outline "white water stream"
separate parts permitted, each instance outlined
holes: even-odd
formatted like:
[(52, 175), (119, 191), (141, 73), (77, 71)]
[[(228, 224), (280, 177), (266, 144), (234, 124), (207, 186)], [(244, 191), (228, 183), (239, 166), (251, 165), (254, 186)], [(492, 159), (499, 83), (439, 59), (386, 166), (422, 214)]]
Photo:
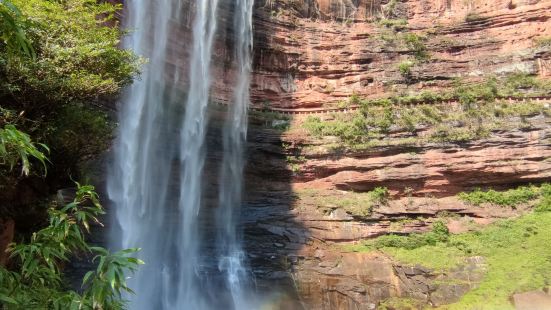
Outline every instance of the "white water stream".
[[(169, 50), (170, 42), (180, 40), (171, 36), (174, 32), (173, 25), (181, 25), (189, 12), (182, 12), (184, 0), (130, 0), (125, 2), (126, 14), (125, 27), (133, 31), (124, 46), (149, 59), (140, 78), (127, 90), (120, 111), (120, 124), (113, 162), (108, 181), (108, 194), (113, 203), (116, 221), (112, 236), (114, 247), (128, 248), (137, 247), (142, 248), (138, 255), (146, 263), (129, 282), (136, 295), (130, 295), (130, 309), (251, 309), (247, 300), (251, 288), (243, 250), (241, 233), (238, 225), (242, 191), (245, 144), (246, 140), (252, 43), (252, 12), (253, 0), (235, 0), (233, 28), (234, 35), (236, 80), (233, 99), (223, 131), (223, 159), (220, 170), (219, 205), (209, 212), (214, 212), (216, 239), (204, 238), (199, 218), (204, 204), (202, 200), (205, 158), (206, 154), (207, 108), (210, 98), (213, 47), (217, 30), (218, 0), (194, 0), (193, 37), (191, 42), (182, 44), (189, 52), (189, 61), (185, 62)], [(204, 248), (214, 246), (217, 265), (213, 276), (212, 268), (206, 266)], [(181, 81), (178, 70), (167, 70), (169, 62), (178, 65), (187, 64), (187, 84)], [(203, 244), (211, 239), (217, 244)], [(179, 90), (185, 84), (185, 91)]]

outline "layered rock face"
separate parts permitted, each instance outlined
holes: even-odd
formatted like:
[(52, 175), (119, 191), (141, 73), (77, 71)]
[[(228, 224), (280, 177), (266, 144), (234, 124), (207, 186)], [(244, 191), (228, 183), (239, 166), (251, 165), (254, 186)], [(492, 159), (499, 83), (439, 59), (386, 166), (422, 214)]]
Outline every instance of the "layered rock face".
[[(445, 274), (432, 274), (430, 270), (403, 270), (400, 264), (382, 256), (344, 252), (341, 244), (348, 244), (390, 233), (404, 234), (428, 231), (432, 223), (446, 213), (459, 217), (448, 221), (448, 227), (454, 233), (468, 230), (466, 223), (488, 224), (497, 219), (517, 216), (526, 210), (489, 209), (467, 205), (453, 195), (479, 187), (506, 189), (523, 184), (544, 182), (551, 179), (549, 118), (539, 115), (529, 120), (530, 127), (493, 131), (488, 138), (461, 143), (433, 143), (402, 146), (393, 144), (391, 139), (400, 137), (400, 132), (390, 133), (388, 145), (361, 151), (340, 151), (327, 147), (334, 141), (319, 141), (293, 131), (283, 134), (253, 127), (250, 140), (249, 175), (250, 206), (269, 206), (256, 213), (255, 221), (246, 224), (248, 236), (255, 235), (248, 248), (253, 257), (253, 266), (270, 265), (258, 278), (285, 278), (285, 274), (278, 271), (290, 270), (305, 308), (322, 309), (375, 309), (380, 301), (393, 296), (413, 297), (431, 305), (452, 303), (477, 284), (485, 267), (480, 258), (471, 258), (462, 269)], [(490, 75), (503, 76), (519, 72), (546, 78), (550, 76), (551, 52), (537, 43), (536, 39), (551, 36), (551, 1), (322, 1), (256, 1), (255, 30), (255, 70), (251, 87), (255, 106), (284, 108), (333, 107), (355, 94), (366, 99), (429, 90), (439, 91), (450, 88), (455, 78), (476, 81)], [(353, 216), (337, 206), (323, 209), (319, 197), (347, 197), (348, 193), (369, 191), (381, 185), (389, 189), (394, 199), (385, 207), (377, 207), (366, 217)], [(414, 51), (402, 39), (408, 32), (422, 37), (430, 58), (417, 61)], [(297, 168), (283, 158), (295, 155), (289, 149), (316, 149), (316, 152), (303, 151)], [(399, 63), (412, 60), (411, 76), (406, 79), (400, 71)], [(446, 279), (470, 279), (460, 285), (441, 285)], [(316, 191), (305, 199), (300, 191)], [(272, 259), (262, 260), (267, 252)]]
[[(472, 257), (460, 268), (443, 274), (424, 269), (411, 269), (384, 256), (371, 253), (350, 253), (345, 246), (382, 235), (420, 233), (429, 231), (433, 223), (444, 218), (451, 232), (458, 233), (469, 231), (473, 226), (486, 225), (500, 219), (516, 217), (530, 210), (522, 207), (515, 209), (487, 206), (473, 206), (459, 200), (455, 194), (478, 187), (505, 189), (521, 184), (537, 183), (551, 179), (550, 161), (549, 118), (532, 119), (532, 129), (495, 132), (490, 138), (459, 144), (437, 143), (408, 147), (391, 145), (360, 152), (303, 152), (299, 169), (293, 169), (289, 159), (293, 154), (289, 147), (323, 146), (323, 142), (315, 141), (292, 132), (281, 134), (261, 122), (253, 123), (249, 137), (247, 180), (248, 200), (243, 213), (247, 219), (244, 223), (247, 252), (259, 283), (269, 285), (275, 281), (297, 285), (300, 299), (305, 309), (374, 309), (382, 301), (391, 297), (413, 297), (425, 304), (442, 305), (457, 301), (465, 292), (477, 286), (485, 270), (485, 264), (480, 258)], [(387, 187), (393, 197), (387, 204), (376, 206), (364, 214), (350, 213), (338, 203), (380, 186)], [(368, 209), (367, 202), (357, 207)]]
[(362, 192), (371, 190), (378, 186), (385, 186), (395, 194), (404, 194), (404, 189), (408, 188), (418, 196), (430, 196), (443, 197), (452, 195), (479, 187), (490, 187), (505, 189), (520, 184), (541, 182), (551, 177), (551, 150), (549, 122), (540, 122), (540, 127), (525, 131), (521, 130), (498, 132), (487, 139), (459, 144), (444, 145), (436, 143), (420, 147), (416, 146), (404, 147), (385, 147), (370, 151), (346, 154), (339, 156), (317, 156), (303, 164), (301, 174), (297, 179), (298, 188), (316, 188), (349, 190)]
[(551, 54), (536, 47), (533, 39), (551, 35), (551, 1), (521, 0), (481, 1), (476, 0), (394, 1), (369, 0), (353, 1), (342, 0), (282, 1), (257, 1), (255, 54), (256, 66), (253, 88), (254, 99), (257, 104), (265, 102), (278, 107), (316, 107), (329, 105), (345, 99), (354, 93), (369, 97), (377, 97), (406, 89), (406, 84), (399, 72), (398, 63), (410, 59), (411, 52), (396, 41), (397, 33), (390, 33), (389, 29), (376, 20), (382, 18), (398, 21), (407, 19), (407, 26), (398, 32), (409, 32), (426, 37), (426, 46), (432, 58), (413, 67), (414, 81), (407, 86), (409, 90), (447, 87), (453, 78), (460, 76), (474, 78), (488, 74), (500, 75), (516, 71), (550, 77)]

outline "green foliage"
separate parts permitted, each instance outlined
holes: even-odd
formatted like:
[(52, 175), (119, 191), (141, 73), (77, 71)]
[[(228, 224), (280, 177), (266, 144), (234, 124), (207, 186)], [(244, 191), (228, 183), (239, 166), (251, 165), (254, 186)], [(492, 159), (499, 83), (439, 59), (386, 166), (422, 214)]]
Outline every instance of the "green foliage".
[(480, 230), (451, 236), (442, 222), (434, 225), (432, 231), (424, 235), (414, 234), (407, 236), (389, 235), (365, 242), (350, 249), (356, 251), (370, 251), (378, 249), (405, 264), (420, 265), (440, 271), (445, 271), (462, 266), (468, 257), (482, 256), (487, 266), (487, 271), (480, 285), (467, 293), (459, 302), (446, 307), (446, 309), (512, 309), (509, 299), (513, 293), (523, 292), (547, 287), (551, 281), (551, 262), (550, 258), (551, 240), (551, 185), (546, 183), (539, 187), (526, 186), (513, 190), (496, 194), (477, 196), (476, 201), (494, 201), (507, 206), (515, 201), (516, 205), (525, 204), (529, 198), (531, 203), (535, 203), (535, 212), (518, 218), (500, 221)]
[[(521, 91), (537, 94), (547, 93), (551, 88), (551, 84), (540, 80), (533, 76), (522, 73), (513, 73), (499, 80), (495, 77), (491, 77), (475, 83), (468, 83), (460, 79), (455, 80), (453, 91), (443, 91), (439, 92), (427, 91), (423, 91), (417, 94), (409, 95), (393, 96), (385, 98), (373, 99), (362, 99), (357, 96), (353, 99), (360, 102), (360, 104), (368, 106), (382, 106), (391, 104), (400, 105), (406, 105), (418, 103), (423, 103), (430, 104), (455, 99), (464, 104), (467, 108), (476, 103), (493, 101), (500, 96), (515, 96), (520, 95), (519, 91)], [(401, 63), (398, 68), (401, 74), (405, 77), (411, 74), (411, 69), (416, 63), (412, 61), (408, 60)]]
[(24, 55), (33, 59), (36, 57), (35, 51), (30, 40), (26, 37), (25, 28), (28, 26), (26, 20), (23, 18), (19, 8), (8, 0), (0, 0), (0, 37), (7, 50), (8, 55)]
[(361, 99), (359, 95), (357, 93), (353, 93), (350, 97), (348, 101), (349, 105), (359, 105), (361, 103)]
[(34, 159), (40, 162), (43, 168), (45, 173), (47, 169), (45, 164), (48, 160), (44, 152), (49, 152), (49, 148), (43, 144), (34, 144), (28, 134), (19, 131), (14, 125), (5, 125), (5, 127), (0, 129), (0, 165), (8, 165), (11, 171), (17, 164), (21, 163), (21, 174), (26, 176), (30, 174), (31, 163), (31, 159)]
[(370, 215), (374, 207), (387, 205), (389, 197), (388, 189), (384, 187), (378, 187), (370, 191), (361, 193), (353, 192), (340, 193), (330, 192), (322, 192), (315, 190), (304, 190), (296, 192), (303, 203), (315, 205), (318, 208), (327, 212), (339, 208), (344, 210), (351, 215), (355, 217), (365, 217)]
[[(537, 198), (540, 194), (540, 189), (534, 186), (522, 186), (515, 189), (499, 192), (491, 189), (487, 191), (482, 191), (480, 188), (468, 193), (460, 193), (458, 198), (468, 203), (477, 206), (486, 203), (502, 206), (514, 207), (518, 205), (527, 203)], [(546, 188), (550, 187), (546, 184)]]
[[(492, 131), (496, 129), (513, 128), (523, 128), (531, 124), (525, 118), (540, 115), (550, 115), (550, 108), (541, 102), (495, 103), (487, 103), (476, 101), (464, 101), (462, 108), (458, 108), (453, 105), (441, 104), (433, 104), (440, 101), (450, 99), (449, 95), (441, 94), (428, 91), (416, 95), (367, 100), (355, 98), (355, 102), (360, 100), (360, 110), (356, 113), (335, 113), (332, 120), (323, 121), (318, 117), (309, 117), (301, 124), (311, 135), (320, 138), (326, 136), (338, 137), (344, 146), (361, 149), (378, 145), (383, 145), (390, 131), (396, 129), (405, 130), (416, 136), (417, 129), (426, 126), (432, 127), (421, 137), (414, 137), (415, 141), (411, 139), (403, 143), (420, 142), (453, 143), (470, 141), (489, 137)], [(485, 89), (488, 94), (486, 98), (493, 96), (493, 86), (485, 84), (479, 87)], [(432, 104), (396, 107), (400, 105), (414, 103), (425, 102)]]
[(82, 283), (85, 289), (80, 299), (78, 302), (93, 309), (123, 308), (122, 292), (134, 293), (126, 284), (125, 275), (127, 271), (133, 272), (137, 269), (138, 265), (144, 264), (144, 262), (136, 258), (128, 256), (140, 250), (138, 249), (128, 249), (119, 251), (111, 254), (105, 249), (98, 247), (91, 247), (92, 251), (98, 253), (93, 260), (99, 262), (96, 270), (87, 272), (84, 277)]
[(498, 94), (498, 85), (496, 77), (490, 77), (481, 83), (471, 84), (465, 84), (458, 80), (455, 82), (454, 97), (468, 109), (472, 107), (472, 105), (478, 102), (489, 102), (494, 101)]
[(29, 26), (26, 29), (27, 36), (36, 50), (36, 61), (25, 57), (8, 57), (0, 52), (0, 70), (2, 74), (0, 91), (15, 97), (18, 101), (31, 102), (39, 107), (44, 108), (51, 104), (79, 100), (92, 100), (100, 96), (108, 96), (116, 94), (122, 87), (130, 82), (139, 65), (137, 58), (131, 51), (119, 49), (119, 41), (121, 34), (117, 27), (107, 27), (106, 23), (111, 22), (114, 14), (118, 7), (107, 3), (98, 4), (94, 1), (82, 0), (69, 0), (61, 2), (42, 0), (12, 0), (20, 9)]
[(424, 61), (430, 58), (428, 53), (427, 48), (424, 43), (425, 38), (419, 36), (419, 35), (409, 32), (411, 33), (406, 33), (403, 37), (403, 39), (406, 45), (414, 54), (415, 58), (419, 61)]
[(506, 104), (502, 103), (494, 106), (493, 112), (494, 116), (499, 117), (519, 117), (534, 116), (539, 114), (546, 113), (546, 110), (540, 105), (529, 102), (518, 102), (514, 104)]
[(352, 117), (354, 118), (347, 121), (333, 121), (323, 122), (319, 117), (309, 116), (305, 121), (303, 125), (312, 135), (320, 138), (326, 136), (335, 136), (348, 143), (357, 143), (362, 141), (368, 134), (368, 128), (366, 127), (365, 118), (358, 114)]
[(551, 184), (545, 183), (540, 188), (540, 198), (534, 209), (537, 212), (551, 212)]
[(541, 82), (536, 79), (536, 77), (522, 73), (514, 73), (506, 77), (506, 85), (508, 88), (517, 90), (518, 89), (527, 89), (536, 88), (540, 87), (541, 83)]
[(476, 22), (485, 20), (486, 18), (482, 16), (477, 13), (473, 12), (471, 12), (467, 14), (465, 18), (465, 21), (470, 23), (472, 22)]
[(324, 131), (324, 125), (322, 122), (320, 117), (312, 116), (308, 116), (305, 121), (303, 125), (310, 133), (311, 134), (317, 137), (321, 137), (325, 136)]
[(385, 187), (377, 187), (370, 191), (369, 194), (370, 196), (372, 201), (378, 204), (382, 205), (386, 205), (388, 202), (389, 194), (390, 196), (388, 189)]
[(292, 144), (284, 143), (283, 142), (282, 146), (286, 153), (287, 154), (286, 159), (287, 164), (291, 169), (294, 173), (298, 173), (300, 170), (300, 165), (306, 161), (305, 157), (301, 155), (302, 149), (300, 148), (294, 147)]
[(377, 106), (400, 105), (407, 105), (419, 103), (428, 103), (426, 104), (438, 103), (447, 100), (453, 99), (453, 95), (446, 93), (438, 93), (430, 91), (422, 91), (421, 93), (413, 95), (393, 96), (386, 98), (373, 99), (365, 100), (360, 100), (361, 104), (366, 107), (371, 106)]
[(296, 173), (298, 173), (300, 170), (300, 164), (304, 163), (306, 160), (307, 159), (303, 156), (286, 156), (286, 160), (288, 165), (290, 166), (292, 171)]
[(392, 297), (385, 300), (378, 305), (377, 309), (382, 310), (415, 310), (424, 309), (424, 301), (416, 299), (411, 298), (399, 297)]
[[(120, 6), (93, 0), (66, 0), (60, 1), (38, 0), (0, 0), (0, 127), (0, 164), (11, 170), (20, 164), (23, 175), (29, 175), (35, 161), (46, 168), (48, 148), (41, 141), (51, 146), (52, 152), (48, 155), (54, 164), (47, 177), (54, 179), (55, 169), (65, 172), (69, 165), (102, 151), (111, 137), (111, 127), (104, 113), (88, 108), (88, 104), (117, 94), (121, 88), (130, 83), (141, 62), (131, 51), (118, 48), (123, 34), (113, 18)], [(0, 269), (0, 298), (5, 309), (117, 309), (122, 307), (121, 293), (129, 290), (125, 283), (124, 272), (134, 270), (141, 261), (128, 256), (137, 249), (131, 249), (111, 254), (103, 249), (89, 246), (84, 239), (85, 232), (103, 211), (92, 187), (78, 185), (75, 201), (65, 206), (53, 206), (49, 211), (49, 225), (33, 234), (26, 242), (11, 247), (12, 265), (10, 270)], [(96, 255), (97, 269), (85, 275), (82, 292), (69, 291), (63, 278), (62, 264), (76, 254)], [(2, 208), (9, 204), (20, 178), (1, 172)], [(43, 200), (31, 188), (24, 199), (30, 201)], [(36, 187), (47, 188), (43, 183)]]
[(383, 101), (384, 102), (379, 102), (380, 106), (374, 106), (366, 104), (361, 104), (360, 115), (354, 118), (354, 124), (359, 130), (363, 130), (365, 131), (370, 129), (376, 134), (384, 133), (388, 133), (391, 127), (395, 122), (393, 110), (390, 104)]
[[(97, 154), (107, 149), (112, 138), (113, 126), (109, 121), (107, 115), (103, 112), (97, 109), (80, 105), (75, 104), (71, 105), (63, 105), (53, 116), (51, 132), (46, 139), (48, 144), (54, 150), (57, 163), (69, 167), (80, 161), (88, 159)], [(72, 154), (68, 157), (66, 154)]]
[(408, 22), (406, 19), (381, 19), (379, 22), (380, 25), (384, 27), (389, 28), (396, 32), (401, 31), (407, 28)]
[(548, 94), (551, 89), (551, 84), (547, 81), (540, 80), (535, 76), (530, 75), (525, 73), (518, 72), (509, 75), (506, 77), (504, 82), (499, 85), (499, 95), (504, 96), (521, 96), (529, 93), (538, 94)]
[[(11, 200), (18, 195), (16, 191), (29, 189), (25, 202), (31, 209), (41, 197), (35, 197), (50, 189), (48, 185), (67, 182), (67, 170), (73, 177), (78, 176), (78, 164), (105, 149), (112, 134), (105, 114), (97, 109), (87, 108), (103, 100), (112, 100), (124, 86), (129, 84), (142, 62), (129, 50), (120, 49), (120, 40), (124, 33), (113, 18), (120, 5), (112, 5), (105, 1), (85, 0), (0, 0), (0, 107), (0, 128), (12, 125), (25, 134), (17, 137), (12, 133), (8, 148), (1, 154), (7, 167), (0, 172), (0, 182), (2, 201), (0, 212), (12, 204)], [(28, 174), (30, 163), (37, 162), (45, 163), (45, 157), (36, 152), (44, 153), (48, 150), (41, 143), (48, 145), (51, 149), (48, 156), (53, 168), (48, 171), (48, 183), (36, 184), (30, 190), (22, 178), (6, 168), (20, 162), (24, 174)], [(26, 149), (28, 156), (18, 155)], [(22, 144), (14, 143), (16, 137)], [(11, 133), (3, 129), (3, 135)], [(38, 193), (37, 188), (45, 189)]]
[[(503, 220), (477, 231), (453, 235), (450, 234), (443, 222), (435, 223), (431, 232), (424, 234), (413, 234), (406, 236), (388, 235), (347, 248), (353, 251), (371, 251), (378, 249), (402, 263), (413, 265), (420, 265), (443, 272), (463, 266), (467, 257), (482, 256), (487, 267), (485, 275), (480, 284), (463, 296), (459, 302), (446, 306), (445, 309), (513, 309), (509, 299), (512, 294), (548, 287), (551, 282), (551, 238), (551, 184), (546, 183), (539, 186), (526, 186), (500, 193), (488, 195), (477, 193), (476, 201), (493, 201), (506, 206), (514, 202), (516, 206), (526, 203), (528, 198), (535, 206), (534, 212), (515, 219)], [(403, 304), (401, 300), (389, 300), (388, 306)], [(403, 305), (407, 309), (409, 303), (405, 300)]]
[(383, 19), (391, 19), (397, 17), (397, 13), (396, 11), (398, 3), (398, 0), (390, 0), (387, 4), (381, 7), (381, 14), (383, 15)]
[[(123, 291), (132, 292), (126, 285), (125, 272), (135, 270), (142, 261), (128, 256), (139, 249), (130, 249), (111, 254), (103, 248), (89, 246), (86, 242), (83, 229), (89, 232), (89, 226), (91, 222), (99, 223), (98, 217), (103, 211), (93, 187), (88, 185), (82, 186), (77, 183), (76, 196), (72, 202), (61, 208), (52, 207), (49, 211), (50, 219), (48, 226), (34, 233), (28, 243), (16, 244), (11, 245), (11, 258), (16, 264), (16, 268), (10, 271), (0, 266), (0, 298), (3, 302), (6, 309), (120, 309), (123, 305), (121, 293)], [(79, 253), (96, 253), (94, 260), (98, 262), (96, 270), (88, 272), (83, 279), (83, 291), (79, 293), (66, 289), (64, 284), (62, 270), (62, 263), (68, 261), (71, 256)]]
[[(419, 264), (429, 268), (449, 270), (463, 264), (467, 257), (482, 256), (487, 264), (487, 271), (481, 283), (462, 297), (460, 301), (445, 308), (448, 309), (513, 309), (509, 299), (512, 294), (539, 289), (548, 286), (551, 281), (551, 262), (549, 258), (551, 246), (551, 212), (536, 212), (517, 219), (505, 220), (478, 231), (455, 235), (450, 235), (447, 242), (424, 246), (412, 249), (398, 248), (383, 248), (382, 251), (390, 255), (402, 263), (415, 265)], [(362, 250), (371, 250), (364, 246)]]
[(463, 127), (452, 127), (448, 125), (440, 125), (435, 128), (433, 132), (429, 137), (429, 141), (434, 142), (444, 143), (459, 142), (465, 142), (488, 137), (491, 133), (485, 128), (481, 126), (483, 125), (477, 126), (471, 123), (467, 126)]
[(414, 67), (415, 63), (411, 61), (407, 60), (402, 62), (401, 62), (398, 67), (400, 74), (407, 80), (411, 79), (411, 75), (412, 75), (411, 69)]
[(449, 237), (449, 231), (445, 223), (441, 221), (436, 221), (433, 225), (432, 229), (430, 232), (422, 234), (411, 234), (407, 236), (403, 236), (391, 234), (382, 236), (373, 240), (367, 241), (363, 245), (369, 248), (379, 249), (386, 248), (395, 248), (414, 249), (429, 245), (435, 245), (439, 243), (447, 242)]
[(400, 47), (400, 49), (404, 48), (412, 53), (416, 61), (420, 62), (424, 62), (430, 59), (430, 55), (425, 44), (426, 37), (418, 35), (412, 32), (399, 33), (406, 28), (407, 21), (382, 19), (379, 23), (387, 29), (383, 29), (380, 34), (380, 39), (384, 41), (391, 47), (395, 48)]

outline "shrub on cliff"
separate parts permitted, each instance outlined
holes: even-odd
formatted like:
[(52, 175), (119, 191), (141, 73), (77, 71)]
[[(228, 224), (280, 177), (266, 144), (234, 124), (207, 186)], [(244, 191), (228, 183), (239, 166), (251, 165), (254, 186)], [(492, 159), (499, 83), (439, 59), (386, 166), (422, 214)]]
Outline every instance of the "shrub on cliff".
[(493, 190), (482, 191), (480, 188), (468, 193), (460, 193), (458, 198), (468, 203), (477, 206), (486, 203), (501, 206), (506, 206), (513, 207), (530, 202), (540, 195), (540, 189), (534, 186), (524, 186), (501, 192)]
[(483, 21), (487, 19), (487, 18), (482, 16), (475, 12), (469, 12), (465, 17), (465, 21), (468, 23), (473, 23)]
[(469, 109), (473, 108), (473, 105), (479, 102), (489, 102), (494, 101), (498, 94), (498, 80), (494, 77), (489, 77), (489, 78), (480, 83), (472, 84), (467, 84), (460, 80), (456, 80), (454, 84), (454, 97), (463, 105), (465, 109)]
[(412, 68), (414, 67), (415, 63), (411, 61), (407, 60), (402, 62), (398, 65), (398, 69), (403, 78), (407, 80), (405, 81), (409, 81), (411, 79), (412, 75)]
[(534, 209), (537, 212), (551, 212), (551, 184), (546, 183), (541, 186), (540, 191), (541, 198), (540, 199), (536, 205)]
[[(420, 265), (435, 270), (436, 274), (444, 273), (452, 274), (458, 270), (464, 270), (466, 260), (472, 260), (475, 256), (477, 261), (483, 263), (484, 276), (478, 285), (463, 296), (457, 303), (446, 306), (446, 309), (474, 309), (482, 307), (486, 309), (508, 309), (512, 307), (510, 297), (516, 293), (542, 289), (549, 286), (551, 279), (551, 262), (549, 258), (551, 246), (551, 212), (536, 212), (513, 219), (502, 220), (478, 230), (459, 234), (452, 234), (448, 237), (448, 241), (414, 248), (398, 247), (382, 247), (383, 252), (402, 264), (407, 265)], [(355, 250), (372, 250), (372, 247), (355, 247)], [(401, 243), (408, 247), (407, 241)]]
[(445, 223), (441, 221), (436, 221), (433, 225), (431, 231), (423, 234), (414, 233), (408, 236), (402, 236), (391, 234), (382, 236), (372, 241), (369, 241), (364, 245), (378, 249), (387, 248), (393, 248), (414, 249), (430, 245), (434, 245), (447, 242), (449, 237), (449, 231)]
[(533, 94), (548, 94), (551, 89), (551, 83), (547, 80), (540, 80), (535, 76), (521, 72), (517, 72), (508, 75), (502, 84), (499, 88), (500, 94), (502, 96), (521, 96), (532, 93)]
[(424, 43), (426, 39), (414, 33), (406, 33), (403, 38), (404, 41), (409, 50), (413, 52), (415, 57), (419, 61), (427, 61), (430, 57), (427, 48)]

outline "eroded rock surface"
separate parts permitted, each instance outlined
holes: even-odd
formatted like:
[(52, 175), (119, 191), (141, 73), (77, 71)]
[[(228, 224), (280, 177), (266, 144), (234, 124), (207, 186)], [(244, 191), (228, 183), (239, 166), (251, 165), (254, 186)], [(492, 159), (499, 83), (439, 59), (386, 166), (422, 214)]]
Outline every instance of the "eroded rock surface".
[[(516, 209), (487, 205), (473, 206), (460, 201), (454, 194), (477, 187), (508, 188), (528, 182), (542, 182), (550, 179), (549, 159), (551, 154), (547, 125), (526, 131), (519, 130), (496, 132), (490, 139), (461, 144), (427, 144), (412, 148), (390, 146), (366, 152), (337, 154), (330, 151), (308, 154), (298, 171), (293, 172), (286, 158), (290, 151), (282, 145), (300, 144), (307, 145), (309, 138), (260, 127), (258, 122), (249, 133), (249, 165), (247, 171), (248, 204), (245, 213), (249, 218), (245, 225), (248, 252), (259, 283), (277, 280), (296, 284), (301, 302), (308, 309), (375, 309), (379, 302), (390, 297), (411, 297), (432, 305), (441, 305), (455, 302), (481, 280), (485, 270), (484, 258), (471, 258), (462, 266), (445, 274), (436, 273), (421, 266), (404, 266), (378, 253), (349, 253), (344, 250), (343, 245), (387, 234), (409, 234), (429, 231), (435, 221), (445, 218), (452, 233), (466, 232), (499, 219), (517, 217), (530, 209), (520, 206)], [(370, 190), (377, 186), (388, 186), (394, 198), (384, 205), (375, 205), (367, 215), (351, 214), (330, 201), (348, 198), (358, 192)]]
[(298, 182), (300, 187), (367, 191), (379, 186), (385, 186), (394, 192), (403, 194), (405, 188), (410, 188), (417, 195), (449, 196), (478, 187), (493, 187), (504, 188), (523, 183), (538, 182), (551, 178), (551, 133), (548, 123), (542, 123), (541, 127), (523, 131), (521, 130), (497, 132), (487, 139), (458, 144), (431, 144), (420, 147), (415, 146), (402, 148), (384, 147), (371, 151), (338, 155), (329, 154), (311, 158), (303, 165)]
[[(303, 1), (266, 0), (257, 2), (257, 13), (255, 17), (255, 71), (252, 88), (253, 97), (257, 104), (266, 102), (275, 107), (313, 107), (322, 106), (344, 100), (354, 93), (369, 97), (378, 97), (406, 88), (406, 82), (400, 75), (397, 64), (411, 58), (411, 53), (399, 40), (401, 33), (410, 32), (427, 37), (426, 46), (431, 59), (413, 67), (414, 82), (410, 82), (409, 89), (428, 88), (436, 89), (449, 86), (451, 79), (461, 76), (474, 78), (489, 74), (500, 75), (513, 72), (522, 72), (550, 77), (551, 55), (548, 49), (538, 47), (533, 39), (551, 35), (551, 1), (482, 1), (476, 0), (414, 1), (331, 1), (327, 0)], [(375, 21), (384, 17), (391, 20), (407, 20), (407, 29), (394, 33)], [(392, 13), (388, 12), (390, 2), (394, 2)]]

